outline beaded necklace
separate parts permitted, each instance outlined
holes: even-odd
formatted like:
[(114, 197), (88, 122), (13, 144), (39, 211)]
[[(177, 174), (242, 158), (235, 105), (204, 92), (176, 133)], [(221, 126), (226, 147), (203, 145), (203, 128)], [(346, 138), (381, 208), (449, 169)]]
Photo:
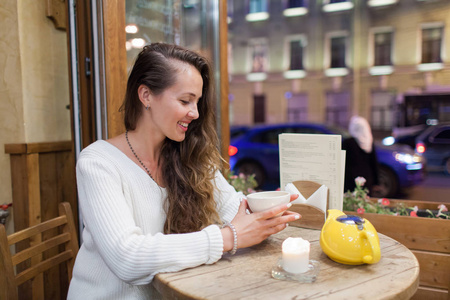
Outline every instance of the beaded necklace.
[(134, 155), (135, 157), (148, 174), (152, 180), (156, 182), (156, 180), (152, 177), (151, 173), (147, 167), (146, 167), (138, 156), (135, 152), (129, 141), (128, 136), (128, 130), (126, 130), (125, 134), (126, 140), (128, 144), (130, 149)]

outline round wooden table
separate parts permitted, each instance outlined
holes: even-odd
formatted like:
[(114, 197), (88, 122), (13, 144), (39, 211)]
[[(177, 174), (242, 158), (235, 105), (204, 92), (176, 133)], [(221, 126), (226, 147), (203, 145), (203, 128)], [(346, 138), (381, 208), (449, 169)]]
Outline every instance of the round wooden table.
[[(163, 273), (156, 275), (152, 283), (165, 299), (259, 299), (371, 299), (408, 299), (412, 297), (417, 289), (419, 282), (419, 265), (417, 260), (410, 250), (398, 242), (379, 233), (381, 252), (381, 259), (377, 264), (352, 266), (337, 263), (328, 258), (321, 249), (319, 242), (320, 230), (307, 229), (290, 226), (281, 232), (272, 236), (262, 243), (251, 248), (239, 249), (233, 257), (226, 253), (216, 264), (206, 265), (173, 273)], [(306, 283), (278, 280), (271, 277), (272, 267), (281, 256), (281, 244), (288, 237), (301, 237), (310, 241), (311, 245), (310, 258), (320, 262), (320, 270), (317, 279), (314, 283)]]

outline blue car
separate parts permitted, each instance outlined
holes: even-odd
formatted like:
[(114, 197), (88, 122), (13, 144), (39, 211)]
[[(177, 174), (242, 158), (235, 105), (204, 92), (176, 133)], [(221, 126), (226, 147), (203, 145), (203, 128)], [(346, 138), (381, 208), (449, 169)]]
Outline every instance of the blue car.
[[(293, 124), (282, 124), (257, 126), (243, 130), (241, 125), (239, 128), (240, 134), (236, 133), (237, 128), (231, 128), (231, 135), (235, 137), (230, 140), (229, 155), (230, 153), (230, 167), (235, 173), (254, 174), (259, 185), (258, 189), (269, 190), (274, 189), (279, 187), (279, 160), (278, 135), (282, 133), (334, 134), (340, 134), (344, 140), (350, 137), (349, 133), (338, 127), (330, 125), (307, 123), (297, 123)], [(411, 148), (397, 145), (389, 146), (376, 145), (375, 149), (379, 163), (379, 171), (380, 191), (371, 195), (375, 197), (395, 197), (403, 188), (415, 185), (423, 180), (424, 176), (422, 158), (414, 152)]]

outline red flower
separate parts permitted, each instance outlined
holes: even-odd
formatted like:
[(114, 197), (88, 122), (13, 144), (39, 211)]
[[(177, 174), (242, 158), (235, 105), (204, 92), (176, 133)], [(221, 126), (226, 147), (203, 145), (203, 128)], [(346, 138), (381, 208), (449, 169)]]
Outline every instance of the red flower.
[(417, 215), (416, 211), (411, 211), (410, 214), (410, 216), (415, 217), (417, 217)]
[(381, 203), (383, 204), (381, 205), (388, 206), (390, 203), (389, 199), (385, 198), (383, 198)]
[(358, 208), (357, 211), (358, 214), (364, 214), (365, 210), (364, 208)]

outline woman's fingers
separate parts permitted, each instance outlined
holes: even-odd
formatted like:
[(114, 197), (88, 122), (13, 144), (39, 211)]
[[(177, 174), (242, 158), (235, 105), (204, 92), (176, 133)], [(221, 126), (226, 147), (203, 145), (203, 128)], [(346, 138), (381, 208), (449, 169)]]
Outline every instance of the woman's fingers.
[(291, 202), (297, 199), (299, 196), (298, 194), (291, 194), (290, 197), (290, 202)]
[(242, 198), (238, 211), (238, 213), (245, 214), (246, 212), (247, 206), (248, 208), (247, 200), (246, 198)]
[(282, 216), (270, 219), (263, 221), (265, 222), (264, 225), (268, 227), (274, 227), (280, 225), (289, 223), (299, 219), (301, 216), (297, 213), (293, 213), (291, 212), (287, 214)]
[(296, 216), (298, 215), (300, 219), (301, 217), (301, 215), (295, 212), (289, 211), (285, 211), (282, 216), (284, 216), (291, 215)]

